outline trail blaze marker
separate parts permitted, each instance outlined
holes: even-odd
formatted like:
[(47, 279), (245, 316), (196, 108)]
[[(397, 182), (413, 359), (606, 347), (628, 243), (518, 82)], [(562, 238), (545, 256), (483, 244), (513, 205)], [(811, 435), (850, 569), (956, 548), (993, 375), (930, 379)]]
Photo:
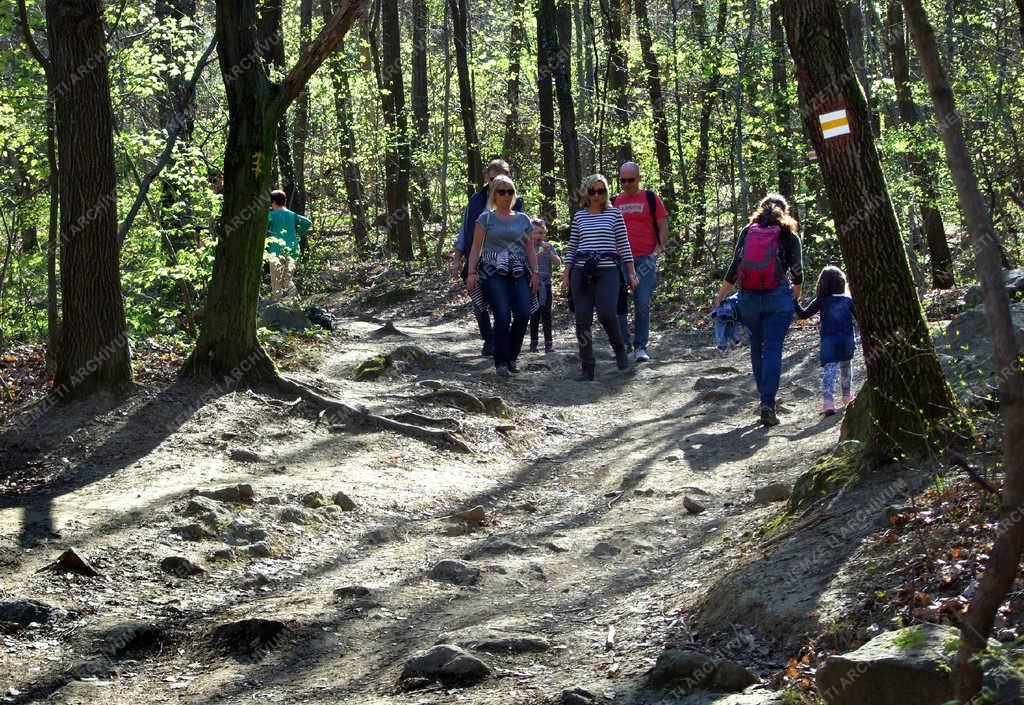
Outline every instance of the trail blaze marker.
[(838, 110), (820, 115), (819, 118), (824, 138), (828, 139), (851, 133), (848, 116), (846, 110)]

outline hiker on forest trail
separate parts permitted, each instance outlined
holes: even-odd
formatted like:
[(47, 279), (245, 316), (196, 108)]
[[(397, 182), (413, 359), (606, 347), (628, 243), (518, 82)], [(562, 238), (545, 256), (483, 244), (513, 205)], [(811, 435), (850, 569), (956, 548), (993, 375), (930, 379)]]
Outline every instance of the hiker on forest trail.
[[(473, 242), (475, 225), (479, 217), (487, 207), (489, 194), (489, 187), (493, 179), (499, 175), (509, 176), (509, 166), (503, 159), (495, 159), (490, 162), (485, 173), (487, 183), (470, 197), (468, 204), (464, 211), (459, 233), (453, 249), (451, 265), (452, 278), (460, 277), (466, 283), (469, 271), (468, 255)], [(474, 312), (483, 344), (481, 352), (482, 356), (491, 356), (494, 352), (494, 336), (490, 314), (482, 294), (474, 299)], [(523, 198), (517, 198), (511, 209), (520, 213), (523, 209)]]
[(805, 319), (820, 313), (820, 361), (823, 369), (822, 382), (823, 396), (822, 413), (827, 416), (835, 414), (834, 392), (837, 375), (839, 379), (843, 404), (848, 405), (852, 400), (852, 360), (856, 347), (852, 298), (849, 294), (845, 275), (837, 266), (825, 266), (819, 275), (814, 299), (805, 307), (796, 301), (797, 317)]
[(552, 329), (552, 275), (554, 267), (561, 267), (561, 260), (555, 248), (547, 239), (547, 225), (543, 219), (535, 218), (533, 221), (532, 240), (537, 259), (538, 272), (540, 276), (540, 288), (538, 294), (539, 309), (530, 318), (531, 352), (538, 352), (539, 336), (539, 328), (542, 324), (545, 343), (544, 353), (554, 352)]
[(266, 252), (270, 271), (272, 298), (279, 302), (296, 296), (297, 292), (293, 279), (296, 260), (301, 252), (300, 243), (312, 226), (311, 220), (286, 208), (287, 194), (281, 190), (273, 190), (271, 194), (271, 209), (268, 216), (268, 223)]
[(794, 318), (795, 300), (799, 298), (802, 281), (802, 265), (801, 244), (797, 234), (798, 224), (788, 213), (788, 204), (783, 196), (771, 193), (762, 200), (739, 235), (734, 258), (714, 302), (716, 309), (734, 286), (740, 289), (739, 302), (740, 316), (750, 335), (751, 364), (760, 397), (760, 416), (762, 425), (773, 426), (779, 423), (776, 412), (776, 396), (780, 381), (784, 338)]
[[(618, 321), (622, 338), (628, 352), (634, 349), (636, 362), (645, 362), (650, 359), (647, 350), (649, 339), (650, 305), (653, 292), (657, 282), (657, 257), (665, 245), (668, 235), (667, 211), (660, 197), (651, 190), (640, 190), (641, 175), (639, 165), (634, 162), (626, 162), (620, 167), (619, 176), (622, 191), (612, 200), (612, 204), (621, 211), (625, 223), (636, 272), (639, 282), (633, 294), (634, 306), (634, 338), (630, 339), (628, 323), (628, 303), (618, 309)], [(623, 289), (619, 298), (625, 297), (627, 287), (625, 281), (626, 271), (623, 267)]]
[(496, 175), (491, 182), (487, 209), (478, 217), (470, 253), (467, 280), (467, 291), (471, 296), (482, 291), (486, 297), (487, 305), (494, 314), (494, 360), (496, 373), (504, 378), (519, 371), (517, 362), (531, 314), (536, 310), (540, 279), (537, 269), (537, 261), (531, 238), (532, 222), (528, 215), (512, 210), (517, 197), (515, 185), (509, 176)]
[(563, 276), (563, 286), (570, 294), (574, 305), (581, 366), (575, 380), (582, 381), (594, 380), (595, 374), (592, 328), (595, 307), (600, 322), (607, 333), (620, 371), (628, 368), (629, 364), (616, 313), (620, 279), (619, 268), (620, 263), (625, 267), (628, 276), (629, 290), (635, 291), (638, 281), (625, 223), (621, 212), (609, 204), (608, 181), (603, 175), (595, 174), (586, 178), (582, 186), (583, 195), (582, 207), (573, 217), (565, 259), (566, 266)]

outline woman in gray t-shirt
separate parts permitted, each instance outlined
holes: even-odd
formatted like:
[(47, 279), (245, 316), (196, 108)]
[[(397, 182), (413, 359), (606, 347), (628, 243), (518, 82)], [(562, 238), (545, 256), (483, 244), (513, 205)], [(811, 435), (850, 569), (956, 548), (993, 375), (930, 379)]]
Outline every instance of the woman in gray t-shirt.
[(469, 273), (467, 277), (467, 292), (474, 296), (482, 292), (494, 314), (495, 352), (494, 357), (496, 373), (501, 377), (519, 371), (517, 361), (532, 311), (536, 308), (536, 296), (540, 284), (535, 253), (530, 235), (532, 224), (529, 216), (512, 211), (516, 196), (515, 185), (509, 177), (500, 174), (491, 182), (488, 207), (477, 220), (469, 261)]

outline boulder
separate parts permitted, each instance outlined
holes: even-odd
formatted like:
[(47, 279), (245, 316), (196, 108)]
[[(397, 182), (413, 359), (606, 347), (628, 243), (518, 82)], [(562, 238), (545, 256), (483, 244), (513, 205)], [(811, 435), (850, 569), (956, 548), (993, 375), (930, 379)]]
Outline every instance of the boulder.
[(223, 535), (223, 540), (227, 543), (233, 545), (243, 545), (263, 541), (268, 537), (268, 532), (263, 526), (252, 520), (241, 518), (235, 518), (226, 528)]
[[(966, 311), (952, 321), (944, 331), (934, 336), (935, 345), (941, 361), (955, 391), (982, 396), (994, 396), (999, 384), (994, 358), (993, 346), (985, 318), (984, 306), (977, 306)], [(1018, 347), (1024, 349), (1024, 302), (1010, 303), (1010, 311)]]
[(187, 523), (172, 528), (171, 531), (182, 538), (188, 540), (201, 540), (215, 537), (216, 535), (212, 530), (203, 524), (198, 522)]
[(167, 556), (160, 561), (160, 568), (166, 572), (180, 578), (185, 578), (203, 574), (205, 570), (188, 559), (181, 556)]
[[(818, 671), (816, 679), (819, 691), (828, 705), (939, 705), (955, 700), (951, 668), (955, 658), (954, 644), (959, 640), (959, 632), (946, 626), (925, 624), (880, 634), (853, 652), (829, 657)], [(1003, 667), (986, 668), (985, 685), (998, 695), (997, 702), (1018, 702), (1022, 683)], [(991, 641), (993, 647), (998, 650), (998, 643)]]
[(219, 525), (225, 524), (230, 521), (232, 514), (231, 510), (221, 502), (204, 496), (196, 496), (188, 501), (185, 510), (185, 514), (196, 518), (208, 526), (214, 529)]
[(33, 622), (41, 624), (59, 620), (67, 615), (66, 611), (43, 602), (30, 599), (6, 602), (0, 602), (0, 622), (15, 623), (24, 626)]
[(45, 569), (63, 573), (71, 572), (90, 577), (97, 577), (102, 574), (93, 567), (87, 559), (86, 559), (73, 548), (69, 548), (62, 553), (54, 562), (48, 565)]
[(284, 332), (290, 330), (304, 330), (313, 326), (313, 324), (302, 309), (268, 299), (264, 299), (260, 304), (258, 309), (259, 321), (259, 326)]
[(614, 545), (608, 542), (601, 542), (595, 545), (591, 553), (592, 557), (606, 557), (615, 556), (621, 553), (621, 549)]
[(761, 504), (765, 504), (788, 500), (792, 493), (792, 487), (785, 483), (773, 483), (756, 489), (754, 493), (754, 502)]
[(390, 353), (390, 357), (393, 361), (404, 363), (406, 366), (424, 369), (432, 369), (434, 366), (434, 355), (417, 345), (408, 344), (400, 346)]
[(592, 693), (581, 687), (574, 687), (574, 688), (563, 690), (560, 695), (557, 705), (594, 705), (597, 703), (596, 696)]
[(333, 495), (333, 502), (344, 511), (351, 511), (356, 508), (356, 504), (346, 493), (339, 491)]
[(758, 682), (758, 677), (739, 664), (732, 661), (722, 661), (716, 666), (710, 682), (710, 690), (717, 692), (740, 692), (749, 686)]
[(651, 686), (657, 689), (685, 692), (705, 687), (710, 681), (716, 667), (714, 660), (702, 653), (691, 650), (670, 649), (660, 654), (655, 665), (649, 673), (649, 681)]
[(441, 644), (433, 647), (426, 652), (407, 661), (399, 680), (422, 678), (441, 682), (446, 685), (464, 685), (477, 683), (493, 673), (490, 666), (456, 646)]
[[(1012, 269), (1010, 270), (1003, 270), (1003, 279), (1006, 292), (1012, 302), (1024, 292), (1024, 269)], [(964, 298), (964, 302), (967, 307), (975, 307), (983, 303), (983, 291), (980, 284), (976, 284), (968, 288)]]
[(279, 511), (278, 516), (279, 520), (287, 523), (300, 524), (300, 525), (308, 523), (308, 514), (302, 509), (298, 507), (285, 507)]
[(353, 370), (353, 379), (356, 381), (372, 381), (378, 379), (388, 373), (393, 369), (393, 361), (389, 355), (377, 355), (364, 360), (357, 364)]
[(446, 582), (458, 585), (469, 585), (474, 583), (479, 579), (480, 570), (478, 566), (459, 560), (446, 559), (440, 561), (433, 566), (429, 574), (432, 579), (441, 582)]
[(318, 508), (328, 503), (326, 499), (319, 491), (311, 491), (303, 495), (300, 501), (303, 506), (309, 508)]

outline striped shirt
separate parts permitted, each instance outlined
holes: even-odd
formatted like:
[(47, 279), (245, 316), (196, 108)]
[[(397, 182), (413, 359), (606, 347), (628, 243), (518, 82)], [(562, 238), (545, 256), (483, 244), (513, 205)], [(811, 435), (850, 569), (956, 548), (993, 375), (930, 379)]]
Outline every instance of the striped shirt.
[[(570, 268), (579, 254), (604, 253), (618, 253), (621, 262), (632, 262), (633, 258), (623, 217), (621, 211), (614, 207), (609, 207), (604, 212), (594, 213), (585, 208), (577, 211), (573, 217), (570, 232), (570, 240), (566, 250), (565, 261)], [(617, 266), (613, 260), (602, 259), (599, 265), (603, 269)]]

